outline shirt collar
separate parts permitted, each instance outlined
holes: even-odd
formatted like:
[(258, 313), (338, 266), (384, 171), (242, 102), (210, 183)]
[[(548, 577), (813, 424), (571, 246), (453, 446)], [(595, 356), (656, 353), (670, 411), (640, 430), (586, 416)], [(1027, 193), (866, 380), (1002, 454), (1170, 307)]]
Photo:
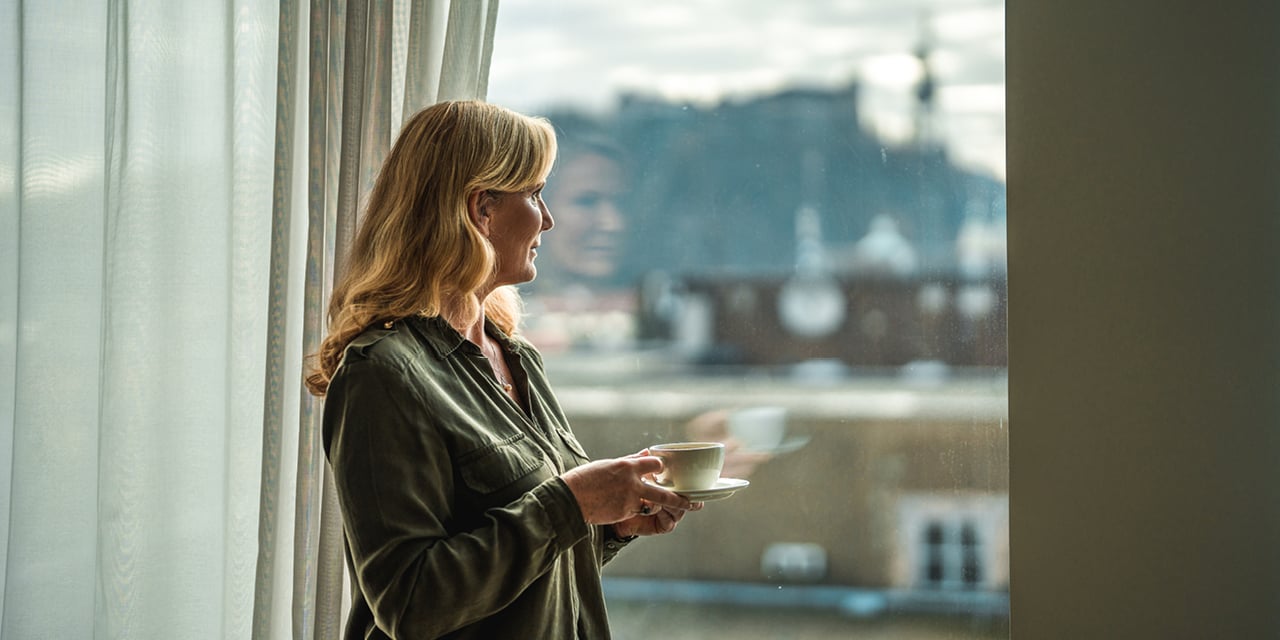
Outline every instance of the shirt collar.
[(440, 316), (410, 316), (404, 320), (415, 328), (437, 357), (442, 359), (450, 355), (466, 342), (466, 338)]
[[(440, 316), (412, 316), (406, 319), (417, 329), (436, 356), (442, 359), (449, 356), (469, 342), (465, 337)], [(510, 337), (486, 318), (486, 332), (497, 339), (506, 351), (524, 355), (525, 344), (522, 340)]]

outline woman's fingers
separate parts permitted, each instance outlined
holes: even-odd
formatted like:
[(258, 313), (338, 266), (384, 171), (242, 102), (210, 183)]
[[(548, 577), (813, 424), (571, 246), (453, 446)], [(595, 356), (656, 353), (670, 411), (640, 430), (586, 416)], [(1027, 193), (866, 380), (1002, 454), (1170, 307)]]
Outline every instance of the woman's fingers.
[(690, 509), (675, 509), (653, 506), (649, 515), (636, 515), (614, 525), (618, 535), (659, 535), (672, 532), (689, 511), (700, 510), (703, 506), (702, 502), (691, 503)]
[(661, 471), (663, 461), (653, 456), (638, 455), (625, 458), (596, 461), (568, 471), (562, 477), (577, 500), (587, 522), (593, 524), (608, 524), (638, 516), (648, 516), (662, 509), (689, 510), (692, 505), (686, 498), (645, 481), (645, 476)]
[(682, 516), (682, 511), (673, 512), (665, 509), (657, 511), (653, 519), (655, 533), (668, 533), (674, 529)]
[(622, 459), (633, 466), (639, 476), (644, 476), (660, 472), (664, 466), (661, 458), (649, 455), (646, 451)]
[(691, 507), (691, 502), (686, 498), (678, 494), (660, 487), (646, 483), (642, 483), (640, 497), (644, 500), (664, 508), (675, 509), (683, 511), (688, 511)]

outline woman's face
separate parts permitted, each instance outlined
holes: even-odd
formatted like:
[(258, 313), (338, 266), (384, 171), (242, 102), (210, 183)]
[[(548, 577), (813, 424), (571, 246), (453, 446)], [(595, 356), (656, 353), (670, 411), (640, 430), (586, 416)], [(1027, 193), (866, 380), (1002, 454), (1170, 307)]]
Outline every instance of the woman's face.
[(552, 228), (554, 221), (541, 196), (542, 184), (526, 191), (506, 193), (494, 193), (489, 203), (489, 240), (494, 249), (496, 258), (496, 270), (494, 286), (518, 284), (533, 280), (536, 275), (535, 259), (537, 255), (536, 249), (541, 244), (541, 233)]
[(578, 278), (594, 279), (612, 276), (618, 265), (622, 236), (627, 225), (618, 201), (624, 189), (622, 173), (614, 160), (594, 152), (574, 158), (557, 169), (551, 196), (551, 207), (556, 213), (559, 229), (555, 238), (553, 251), (548, 257), (554, 259), (557, 269)]

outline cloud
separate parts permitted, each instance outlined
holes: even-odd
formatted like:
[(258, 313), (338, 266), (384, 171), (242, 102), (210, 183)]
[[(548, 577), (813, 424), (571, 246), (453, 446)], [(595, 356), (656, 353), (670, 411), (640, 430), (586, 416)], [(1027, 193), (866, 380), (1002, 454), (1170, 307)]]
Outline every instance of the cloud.
[[(677, 99), (707, 102), (792, 85), (838, 86), (858, 77), (870, 97), (862, 107), (873, 126), (898, 130), (910, 119), (914, 83), (920, 78), (920, 66), (914, 55), (926, 25), (934, 46), (929, 61), (940, 89), (939, 109), (960, 108), (967, 122), (978, 116), (999, 120), (1003, 131), (1003, 0), (646, 0), (642, 2), (602, 2), (598, 0), (503, 0), (500, 6), (489, 93), (490, 100), (531, 112), (554, 105), (577, 104), (596, 109), (609, 107), (620, 91), (644, 90)], [(1001, 157), (980, 161), (990, 169), (1003, 170), (1002, 146), (985, 140), (977, 144), (988, 151), (999, 148)], [(997, 130), (990, 122), (977, 129)]]

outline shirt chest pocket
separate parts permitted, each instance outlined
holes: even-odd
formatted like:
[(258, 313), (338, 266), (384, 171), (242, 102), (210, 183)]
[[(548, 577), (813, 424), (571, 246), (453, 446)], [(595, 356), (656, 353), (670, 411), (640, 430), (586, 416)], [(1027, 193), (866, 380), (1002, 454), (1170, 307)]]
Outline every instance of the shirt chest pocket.
[(478, 494), (509, 499), (526, 491), (551, 476), (550, 469), (540, 449), (523, 434), (517, 434), (460, 456), (459, 467), (460, 476), (467, 488)]

